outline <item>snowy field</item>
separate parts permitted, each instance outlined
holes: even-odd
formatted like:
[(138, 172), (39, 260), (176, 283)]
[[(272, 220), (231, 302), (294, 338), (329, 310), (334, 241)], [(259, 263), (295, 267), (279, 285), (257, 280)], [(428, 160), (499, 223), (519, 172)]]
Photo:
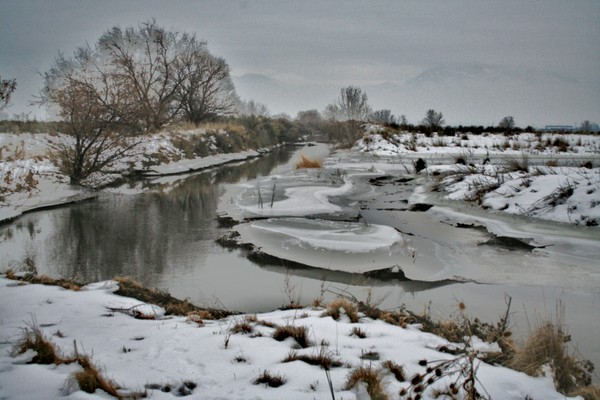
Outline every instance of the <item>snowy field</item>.
[(372, 125), (367, 127), (364, 138), (357, 142), (354, 150), (373, 154), (391, 161), (402, 162), (410, 168), (417, 158), (422, 157), (429, 165), (420, 174), (430, 175), (439, 180), (437, 184), (429, 187), (442, 193), (446, 199), (472, 202), (485, 208), (523, 216), (585, 226), (600, 226), (600, 135), (566, 134), (540, 134), (526, 133), (511, 135), (490, 134), (476, 135), (464, 134), (451, 137), (403, 133), (389, 134), (383, 127)]
[[(2, 324), (0, 343), (0, 399), (104, 399), (112, 397), (99, 390), (91, 395), (80, 390), (73, 377), (82, 368), (76, 363), (61, 365), (29, 364), (35, 355), (33, 351), (15, 354), (17, 344), (34, 324), (65, 358), (73, 355), (75, 344), (79, 354), (88, 355), (104, 377), (113, 381), (121, 394), (143, 393), (152, 399), (168, 399), (181, 396), (202, 399), (370, 399), (365, 382), (349, 383), (349, 377), (359, 366), (374, 371), (381, 381), (384, 393), (390, 399), (399, 399), (402, 389), (414, 395), (415, 386), (410, 381), (417, 374), (426, 374), (422, 359), (433, 365), (445, 364), (450, 366), (425, 389), (422, 398), (433, 398), (435, 390), (447, 390), (453, 382), (458, 388), (466, 378), (460, 374), (467, 358), (438, 351), (441, 346), (452, 347), (451, 343), (435, 335), (421, 332), (417, 324), (403, 328), (359, 315), (358, 322), (352, 323), (342, 308), (338, 321), (325, 315), (322, 307), (291, 310), (254, 315), (238, 315), (219, 320), (206, 320), (164, 316), (164, 310), (132, 299), (114, 295), (118, 283), (110, 281), (91, 284), (76, 292), (53, 286), (31, 285), (0, 278), (0, 312)], [(501, 367), (487, 364), (474, 359), (477, 376), (476, 391), (490, 398), (521, 400), (527, 398), (552, 400), (568, 398), (556, 392), (550, 377), (533, 377)], [(279, 341), (274, 338), (277, 327), (295, 327), (306, 331), (306, 344), (291, 337)], [(467, 351), (479, 355), (498, 350), (498, 346), (467, 338)], [(306, 356), (331, 360), (330, 374), (331, 390), (325, 369), (301, 360), (283, 361), (296, 356)], [(265, 374), (281, 378), (283, 384), (277, 388), (255, 381)], [(137, 319), (132, 316), (135, 310), (153, 319)], [(398, 375), (400, 366), (404, 377)]]

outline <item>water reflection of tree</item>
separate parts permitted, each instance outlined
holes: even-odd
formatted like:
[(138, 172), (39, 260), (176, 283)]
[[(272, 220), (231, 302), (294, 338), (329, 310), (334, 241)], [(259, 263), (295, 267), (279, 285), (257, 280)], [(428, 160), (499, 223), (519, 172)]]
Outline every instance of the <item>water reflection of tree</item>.
[(132, 276), (146, 284), (157, 286), (161, 274), (176, 270), (180, 274), (186, 270), (203, 264), (214, 241), (220, 232), (215, 219), (219, 196), (219, 185), (253, 178), (259, 175), (268, 175), (274, 167), (290, 160), (291, 152), (283, 149), (248, 163), (226, 166), (182, 179), (180, 184), (168, 190), (150, 192), (134, 196), (115, 196), (58, 210), (52, 214), (55, 233), (50, 236), (47, 248), (51, 249), (48, 258), (56, 267), (58, 274), (65, 277), (79, 277), (86, 281), (104, 280), (120, 275)]
[(270, 153), (269, 155), (255, 159), (242, 165), (235, 165), (220, 167), (215, 173), (215, 177), (218, 182), (227, 183), (234, 183), (245, 179), (248, 180), (254, 179), (258, 176), (266, 176), (270, 174), (273, 169), (279, 165), (287, 163), (291, 158), (293, 154), (293, 150), (286, 148), (279, 148)]

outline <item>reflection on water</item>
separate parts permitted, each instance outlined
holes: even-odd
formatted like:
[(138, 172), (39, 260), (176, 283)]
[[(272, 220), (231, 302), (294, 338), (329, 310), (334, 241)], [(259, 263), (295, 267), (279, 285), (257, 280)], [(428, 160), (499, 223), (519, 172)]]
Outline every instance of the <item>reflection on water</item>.
[(174, 184), (143, 182), (145, 189), (150, 191), (136, 195), (104, 194), (97, 200), (25, 215), (15, 223), (0, 228), (0, 262), (2, 268), (17, 268), (26, 261), (35, 265), (39, 273), (64, 277), (76, 277), (84, 281), (94, 281), (108, 279), (120, 275), (131, 276), (149, 285), (157, 285), (162, 283), (161, 275), (178, 268), (192, 268), (203, 265), (207, 255), (214, 246), (214, 240), (222, 233), (215, 220), (217, 205), (222, 185), (268, 175), (275, 167), (287, 162), (294, 153), (294, 149), (278, 149), (268, 155), (239, 165), (228, 165), (209, 171), (181, 178)]

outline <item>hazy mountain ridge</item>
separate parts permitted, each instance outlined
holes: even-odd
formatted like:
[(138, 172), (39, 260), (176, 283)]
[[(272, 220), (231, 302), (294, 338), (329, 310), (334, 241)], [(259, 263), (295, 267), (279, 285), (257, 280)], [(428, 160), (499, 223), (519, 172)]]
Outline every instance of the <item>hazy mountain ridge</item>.
[[(497, 124), (505, 115), (513, 115), (518, 125), (577, 124), (586, 119), (593, 120), (599, 117), (594, 105), (600, 103), (600, 82), (581, 82), (574, 78), (539, 69), (478, 64), (454, 66), (439, 66), (427, 69), (418, 75), (402, 82), (385, 82), (361, 86), (367, 94), (374, 109), (391, 109), (394, 114), (405, 114), (410, 122), (418, 123), (427, 109), (434, 108), (443, 112), (448, 124)], [(247, 99), (251, 98), (266, 104), (273, 114), (284, 112), (293, 116), (299, 111), (314, 108), (321, 110), (338, 96), (340, 87), (328, 82), (311, 84), (289, 83), (259, 74), (247, 74), (239, 77), (234, 77), (234, 83), (241, 97)], [(582, 99), (586, 100), (584, 108), (580, 106)]]

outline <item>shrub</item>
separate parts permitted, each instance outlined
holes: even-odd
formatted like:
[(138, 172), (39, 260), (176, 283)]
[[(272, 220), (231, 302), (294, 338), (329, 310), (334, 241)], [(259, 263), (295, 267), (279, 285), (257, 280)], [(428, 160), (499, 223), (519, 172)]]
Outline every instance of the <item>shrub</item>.
[(271, 375), (266, 369), (262, 374), (253, 381), (254, 385), (264, 384), (269, 387), (276, 388), (282, 386), (286, 382), (285, 378), (279, 375)]
[(322, 167), (322, 161), (316, 160), (312, 160), (308, 158), (303, 154), (300, 155), (300, 159), (296, 164), (296, 169), (310, 168), (314, 168), (317, 169)]
[(22, 354), (29, 350), (33, 350), (36, 354), (29, 362), (31, 364), (61, 364), (71, 362), (64, 359), (58, 352), (53, 343), (46, 339), (46, 338), (38, 327), (34, 324), (31, 328), (25, 328), (23, 331), (23, 336), (13, 351), (14, 354)]
[(559, 152), (564, 152), (568, 151), (569, 145), (569, 144), (565, 139), (561, 137), (558, 137), (553, 139), (552, 144), (553, 146), (557, 147)]
[(289, 337), (291, 337), (296, 341), (300, 347), (305, 348), (310, 347), (310, 342), (308, 336), (308, 330), (306, 326), (299, 326), (288, 325), (284, 326), (278, 326), (273, 333), (273, 338), (278, 341), (283, 341)]
[(346, 315), (352, 323), (358, 322), (359, 318), (358, 310), (356, 305), (348, 300), (343, 298), (339, 298), (330, 302), (327, 306), (323, 316), (331, 316), (334, 320), (339, 320), (342, 315)]
[(80, 388), (87, 393), (94, 393), (98, 388), (120, 400), (122, 397), (117, 391), (114, 382), (103, 377), (99, 370), (91, 362), (88, 356), (77, 356), (77, 360), (83, 369), (83, 371), (75, 372), (74, 376)]
[(563, 317), (560, 313), (556, 321), (541, 321), (523, 344), (518, 347), (509, 367), (533, 376), (539, 376), (544, 374), (543, 369), (546, 365), (551, 367), (556, 388), (562, 393), (567, 394), (580, 387), (591, 385), (591, 373), (594, 367), (589, 361), (579, 360), (573, 355), (568, 354), (566, 344), (572, 339), (562, 328)]
[(404, 368), (393, 361), (391, 360), (387, 360), (383, 362), (382, 361), (381, 367), (387, 370), (394, 375), (395, 379), (399, 382), (403, 382), (406, 380), (405, 375)]
[(344, 364), (337, 359), (333, 358), (330, 354), (325, 351), (325, 347), (321, 347), (321, 349), (318, 354), (312, 355), (299, 355), (297, 351), (291, 351), (286, 357), (283, 361), (284, 363), (289, 362), (297, 361), (301, 361), (311, 365), (319, 366), (325, 370), (329, 370), (334, 367), (340, 367)]
[(368, 336), (366, 331), (363, 330), (359, 327), (354, 327), (351, 332), (350, 335), (351, 336), (355, 336), (362, 339), (366, 338)]
[(381, 376), (378, 370), (369, 365), (368, 367), (358, 367), (351, 372), (347, 378), (345, 390), (350, 390), (356, 386), (360, 382), (367, 384), (367, 392), (372, 400), (388, 400), (388, 395), (384, 392)]
[(517, 171), (528, 172), (529, 168), (529, 158), (526, 154), (522, 154), (520, 158), (512, 157), (506, 157), (506, 166), (507, 170), (515, 172)]

